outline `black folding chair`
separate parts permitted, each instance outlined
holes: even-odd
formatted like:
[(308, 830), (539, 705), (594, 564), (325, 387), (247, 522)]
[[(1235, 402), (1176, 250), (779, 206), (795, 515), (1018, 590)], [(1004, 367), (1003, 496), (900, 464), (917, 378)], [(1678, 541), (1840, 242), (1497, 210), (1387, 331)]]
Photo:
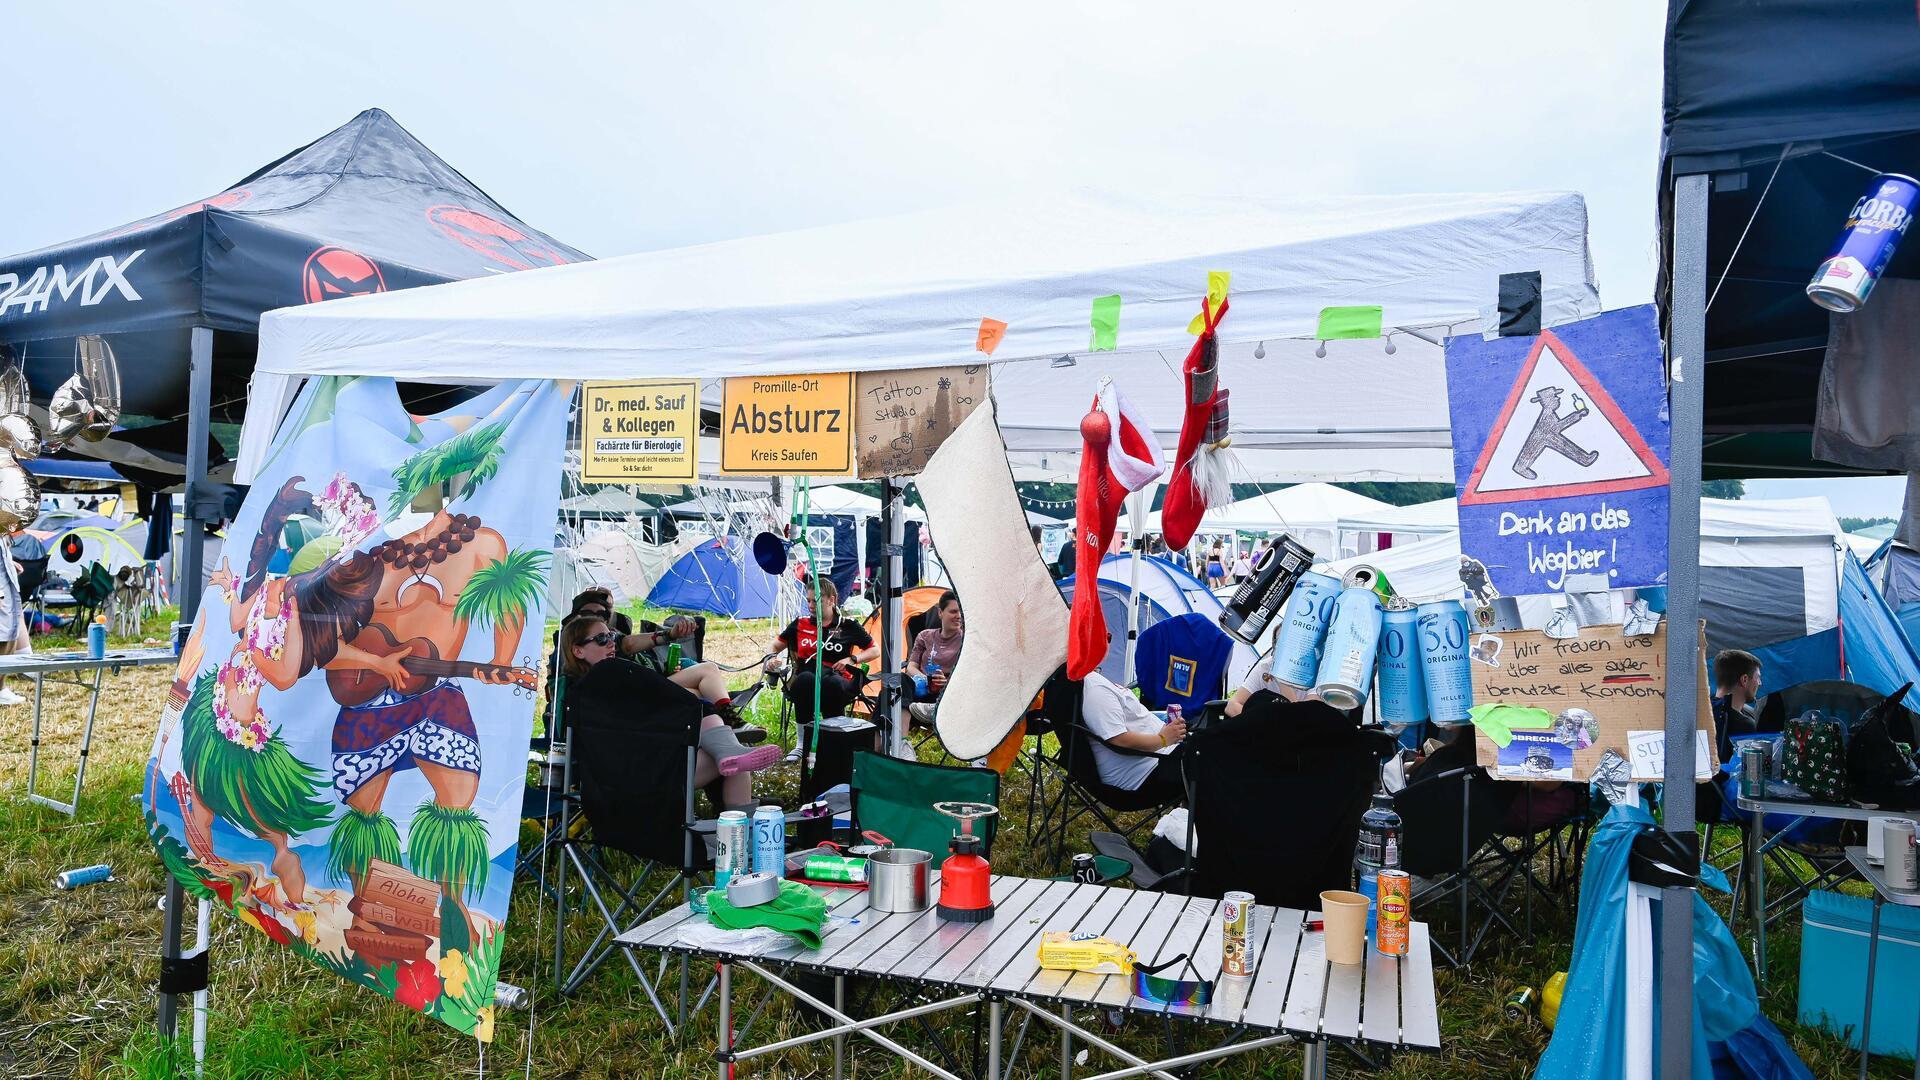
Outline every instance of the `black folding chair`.
[[(658, 989), (672, 960), (664, 954), (651, 976), (631, 950), (620, 949), (613, 940), (619, 933), (650, 918), (675, 896), (684, 901), (711, 863), (705, 838), (717, 823), (696, 817), (694, 780), (702, 709), (696, 697), (669, 685), (650, 700), (612, 704), (577, 700), (569, 711), (568, 785), (577, 784), (577, 808), (569, 800), (555, 835), (564, 855), (557, 892), (561, 900), (555, 950), (555, 979), (562, 993), (572, 993), (617, 951), (624, 955), (671, 1036), (688, 1016), (688, 965), (680, 959), (678, 1008), (670, 1014)], [(581, 877), (583, 888), (603, 925), (570, 972), (565, 966), (565, 879), (569, 864)], [(571, 815), (583, 814), (588, 827), (576, 837)], [(592, 690), (577, 680), (570, 689), (577, 697)]]
[(1400, 847), (1402, 868), (1415, 878), (1412, 905), (1416, 911), (1437, 906), (1452, 898), (1458, 902), (1458, 946), (1449, 951), (1436, 936), (1432, 946), (1451, 967), (1468, 965), (1496, 924), (1518, 937), (1522, 933), (1500, 908), (1518, 875), (1511, 867), (1491, 889), (1476, 873), (1475, 855), (1492, 839), (1507, 809), (1510, 796), (1478, 766), (1462, 766), (1421, 774), (1394, 796), (1394, 808), (1402, 820)]
[[(1067, 680), (1063, 670), (1050, 680), (1045, 690), (1048, 717), (1059, 741), (1059, 755), (1055, 760), (1060, 780), (1057, 800), (1042, 809), (1041, 839), (1044, 845), (1050, 832), (1053, 864), (1064, 865), (1069, 832), (1074, 823), (1088, 816), (1131, 842), (1143, 828), (1150, 828), (1164, 813), (1185, 801), (1183, 796), (1169, 800), (1149, 792), (1118, 787), (1107, 783), (1100, 775), (1093, 743), (1099, 739), (1081, 720), (1083, 688), (1078, 681)], [(1156, 757), (1144, 751), (1108, 746), (1107, 750), (1125, 756)]]

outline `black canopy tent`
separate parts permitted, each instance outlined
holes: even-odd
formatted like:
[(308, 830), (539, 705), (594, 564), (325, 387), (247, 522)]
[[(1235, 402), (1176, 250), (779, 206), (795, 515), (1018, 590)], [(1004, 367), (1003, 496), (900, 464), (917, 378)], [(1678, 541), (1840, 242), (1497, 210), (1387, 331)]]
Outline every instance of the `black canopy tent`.
[[(24, 366), (38, 404), (71, 373), (76, 335), (104, 334), (120, 362), (125, 428), (103, 443), (79, 446), (129, 469), (185, 478), (187, 512), (179, 571), (182, 622), (192, 623), (203, 578), (203, 523), (223, 516), (207, 483), (209, 461), (220, 459), (212, 425), (241, 419), (256, 353), (259, 316), (265, 310), (587, 259), (584, 254), (526, 226), (377, 108), (205, 199), (93, 236), (0, 261), (0, 350)], [(194, 989), (193, 964), (180, 958), (183, 891), (169, 879), (163, 937), (159, 1026), (171, 1038), (178, 995)], [(439, 386), (419, 393), (444, 398), (455, 391)]]
[[(1704, 461), (1716, 476), (1844, 475), (1852, 471), (1811, 456), (1816, 395), (1828, 332), (1829, 314), (1806, 298), (1804, 289), (1874, 170), (1913, 172), (1920, 147), (1920, 16), (1912, 0), (1671, 0), (1667, 22), (1659, 219), (1663, 258), (1658, 296), (1667, 330), (1672, 438), (1668, 618), (1672, 626), (1693, 627), (1699, 616), (1698, 499)], [(1688, 1075), (1691, 1062), (1692, 890), (1664, 887), (1660, 929), (1660, 1075)], [(1663, 828), (1697, 857), (1693, 778), (1688, 754), (1666, 755)], [(1694, 635), (1675, 633), (1668, 637), (1669, 680), (1678, 685), (1701, 678)], [(1667, 698), (1666, 746), (1687, 745), (1696, 722), (1691, 694)], [(1920, 277), (1920, 243), (1898, 254), (1889, 276)]]

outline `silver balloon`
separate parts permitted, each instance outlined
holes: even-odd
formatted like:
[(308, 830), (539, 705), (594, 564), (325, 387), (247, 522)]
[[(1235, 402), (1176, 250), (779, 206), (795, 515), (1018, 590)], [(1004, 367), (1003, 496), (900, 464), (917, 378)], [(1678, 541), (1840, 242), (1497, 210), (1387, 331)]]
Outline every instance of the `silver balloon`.
[(9, 458), (0, 463), (0, 529), (9, 530), (16, 526), (30, 526), (39, 516), (40, 492), (37, 482), (15, 461)]
[(116, 357), (104, 339), (95, 334), (76, 338), (75, 373), (54, 392), (48, 407), (50, 430), (47, 442), (50, 448), (63, 447), (77, 437), (96, 442), (108, 436), (120, 415), (120, 385)]
[(91, 421), (93, 411), (91, 403), (87, 400), (86, 389), (81, 375), (76, 373), (58, 388), (51, 397), (47, 409), (49, 422), (48, 441), (51, 446), (58, 447), (65, 445), (81, 435)]

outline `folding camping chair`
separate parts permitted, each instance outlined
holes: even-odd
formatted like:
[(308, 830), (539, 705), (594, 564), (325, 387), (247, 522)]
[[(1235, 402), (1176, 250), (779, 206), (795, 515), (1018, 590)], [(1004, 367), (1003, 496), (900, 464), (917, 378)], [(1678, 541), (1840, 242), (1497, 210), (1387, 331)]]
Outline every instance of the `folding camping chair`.
[[(875, 832), (895, 846), (932, 852), (936, 866), (943, 860), (955, 827), (954, 820), (932, 809), (935, 803), (948, 801), (999, 804), (1002, 777), (993, 770), (915, 762), (869, 752), (854, 754), (851, 784), (852, 814), (856, 833)], [(989, 856), (999, 825), (998, 815), (976, 822), (975, 831)]]
[[(1053, 865), (1064, 865), (1069, 831), (1075, 822), (1089, 815), (1108, 830), (1131, 840), (1142, 828), (1148, 828), (1169, 809), (1182, 803), (1184, 799), (1165, 800), (1153, 794), (1112, 786), (1101, 778), (1092, 743), (1099, 738), (1086, 726), (1080, 716), (1084, 690), (1079, 682), (1067, 680), (1063, 668), (1045, 685), (1046, 711), (1060, 743), (1059, 755), (1054, 761), (1060, 777), (1058, 800), (1050, 806), (1043, 806), (1040, 836), (1043, 851), (1050, 832)], [(1152, 756), (1143, 751), (1109, 747), (1115, 753), (1131, 756)]]
[[(1432, 947), (1453, 968), (1468, 965), (1496, 923), (1518, 937), (1521, 931), (1500, 909), (1518, 873), (1512, 868), (1491, 889), (1476, 874), (1475, 855), (1491, 840), (1508, 808), (1509, 795), (1479, 767), (1468, 765), (1421, 774), (1393, 797), (1395, 811), (1401, 816), (1400, 851), (1402, 868), (1415, 879), (1412, 905), (1416, 911), (1437, 906), (1451, 897), (1458, 900), (1459, 946), (1450, 952), (1435, 936)], [(1481, 911), (1477, 932), (1473, 911)]]
[(1589, 785), (1545, 782), (1512, 782), (1520, 791), (1510, 796), (1507, 810), (1496, 827), (1493, 838), (1475, 854), (1476, 868), (1485, 876), (1501, 882), (1507, 874), (1516, 875), (1524, 897), (1524, 923), (1528, 941), (1532, 936), (1533, 904), (1536, 896), (1550, 904), (1564, 903), (1577, 891), (1587, 840), (1596, 818)]
[[(689, 694), (684, 703), (627, 713), (617, 722), (597, 721), (596, 716), (621, 715), (611, 710), (581, 709), (572, 713), (567, 771), (569, 786), (578, 783), (577, 808), (567, 801), (555, 836), (563, 855), (557, 892), (560, 902), (555, 943), (555, 981), (562, 993), (572, 993), (616, 951), (625, 956), (671, 1036), (687, 1019), (688, 972), (684, 958), (680, 965), (677, 1013), (670, 1014), (657, 988), (671, 962), (665, 955), (650, 976), (631, 950), (619, 949), (612, 941), (619, 933), (652, 917), (678, 891), (683, 901), (711, 862), (704, 836), (714, 831), (716, 822), (696, 817), (694, 781), (701, 709)], [(603, 924), (570, 972), (565, 966), (566, 874), (569, 864), (581, 877), (583, 887)], [(578, 810), (588, 825), (582, 835), (575, 835), (571, 815)], [(623, 875), (616, 867), (627, 860), (638, 866)], [(664, 883), (649, 885), (657, 872), (665, 872)]]

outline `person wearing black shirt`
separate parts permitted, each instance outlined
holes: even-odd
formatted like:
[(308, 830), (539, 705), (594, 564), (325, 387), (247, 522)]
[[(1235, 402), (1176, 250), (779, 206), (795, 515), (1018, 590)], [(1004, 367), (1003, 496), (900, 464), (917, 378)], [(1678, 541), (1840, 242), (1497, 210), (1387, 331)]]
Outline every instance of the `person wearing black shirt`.
[(1714, 659), (1715, 692), (1712, 707), (1719, 758), (1724, 762), (1732, 759), (1732, 736), (1737, 733), (1753, 733), (1757, 727), (1756, 709), (1761, 681), (1761, 662), (1749, 652), (1731, 649), (1720, 652)]
[[(814, 660), (817, 648), (823, 668), (818, 683), (821, 717), (839, 717), (858, 692), (860, 675), (853, 665), (871, 662), (880, 652), (871, 637), (861, 624), (839, 612), (837, 589), (829, 580), (819, 579), (817, 607), (811, 585), (806, 590), (811, 616), (791, 621), (778, 635), (771, 646), (767, 667), (771, 671), (783, 655), (790, 653), (797, 670), (786, 691), (790, 699), (810, 724), (816, 684)], [(827, 628), (823, 636), (816, 629), (823, 625)]]
[[(665, 676), (677, 685), (701, 698), (745, 743), (752, 744), (765, 740), (765, 731), (747, 724), (733, 705), (731, 692), (726, 686), (725, 675), (715, 663), (705, 662), (689, 665), (676, 672), (659, 671), (660, 662), (653, 650), (692, 635), (696, 629), (691, 621), (670, 619), (665, 627), (643, 621), (637, 633), (629, 617), (613, 608), (611, 592), (604, 588), (590, 588), (577, 595), (565, 622), (584, 617), (604, 620), (615, 635), (617, 653)], [(562, 665), (550, 664), (549, 671), (558, 671)], [(557, 657), (559, 634), (557, 630), (555, 637)]]

